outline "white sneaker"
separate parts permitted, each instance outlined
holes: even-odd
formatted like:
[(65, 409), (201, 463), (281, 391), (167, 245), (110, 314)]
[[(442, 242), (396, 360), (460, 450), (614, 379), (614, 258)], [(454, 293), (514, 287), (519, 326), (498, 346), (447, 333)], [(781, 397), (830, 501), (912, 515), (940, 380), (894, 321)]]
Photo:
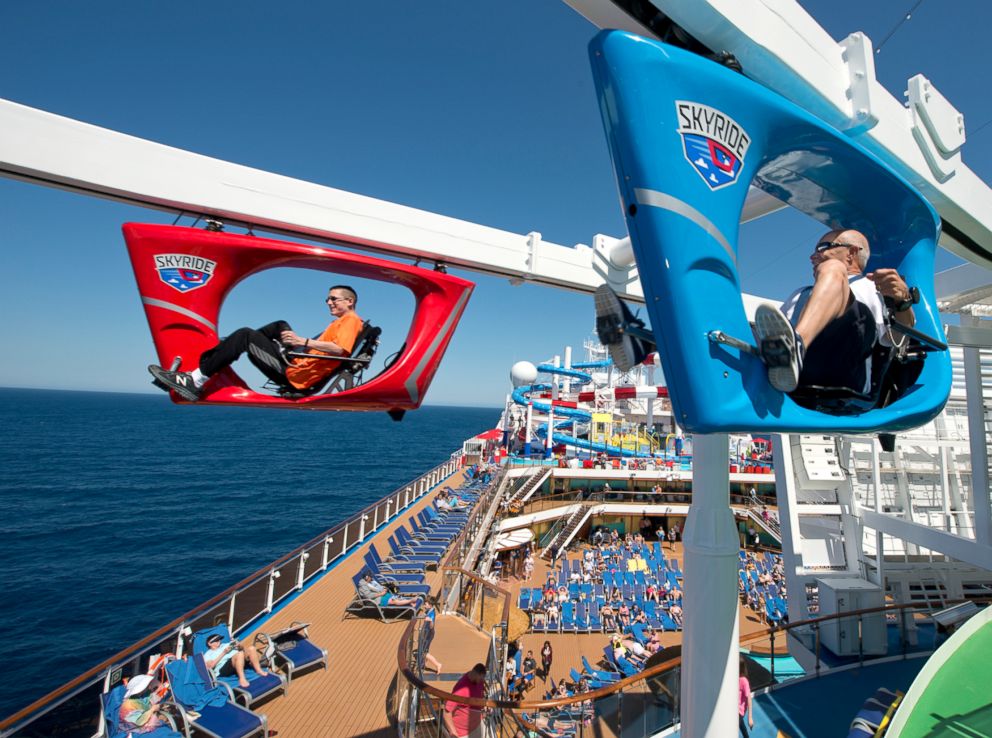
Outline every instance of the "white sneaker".
[(769, 383), (776, 389), (782, 392), (791, 392), (796, 389), (801, 371), (805, 349), (801, 339), (785, 316), (778, 307), (768, 304), (760, 304), (755, 313), (755, 329), (760, 357), (767, 368)]

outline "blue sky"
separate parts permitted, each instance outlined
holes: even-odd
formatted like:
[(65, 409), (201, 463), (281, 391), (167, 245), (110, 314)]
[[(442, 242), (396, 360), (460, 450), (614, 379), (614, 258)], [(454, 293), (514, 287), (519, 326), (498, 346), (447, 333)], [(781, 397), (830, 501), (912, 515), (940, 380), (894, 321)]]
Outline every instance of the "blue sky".
[[(338, 3), (238, 1), (146, 3), (125, 2), (75, 3), (0, 3), (0, 97), (195, 152), (519, 233), (534, 231), (559, 244), (589, 243), (596, 232), (619, 236), (625, 233), (585, 49), (596, 29), (557, 0)], [(0, 308), (12, 330), (0, 351), (0, 386), (153, 392), (144, 368), (155, 355), (120, 236), (121, 222), (172, 222), (168, 215), (8, 180), (0, 180), (0, 244), (6, 278)], [(517, 359), (544, 360), (571, 344), (578, 353), (592, 326), (590, 297), (466, 273), (478, 286), (426, 402), (498, 406), (508, 388), (508, 369)], [(963, 112), (970, 135), (964, 159), (982, 178), (992, 179), (992, 127), (974, 131), (992, 118), (992, 101), (975, 84), (988, 69), (983, 34), (992, 24), (992, 4), (959, 0), (950, 5), (928, 0), (885, 46), (876, 61), (879, 80), (899, 97), (908, 77), (921, 71)], [(282, 270), (253, 279), (236, 289), (221, 315), (221, 332), (285, 317), (302, 333), (315, 334), (325, 325), (325, 275)], [(741, 280), (748, 291), (780, 298), (809, 276), (805, 249), (823, 229), (800, 215), (783, 215), (743, 228)], [(802, 2), (835, 39), (860, 29), (879, 42), (913, 3), (906, 0)], [(361, 283), (363, 313), (385, 327), (383, 354), (399, 347), (412, 306), (407, 296)], [(944, 254), (938, 268), (958, 262)]]

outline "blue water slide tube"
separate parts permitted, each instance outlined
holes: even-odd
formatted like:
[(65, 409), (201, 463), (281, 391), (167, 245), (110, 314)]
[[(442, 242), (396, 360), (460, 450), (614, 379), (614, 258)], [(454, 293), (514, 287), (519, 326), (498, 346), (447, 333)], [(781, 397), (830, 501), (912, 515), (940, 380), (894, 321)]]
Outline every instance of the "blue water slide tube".
[[(612, 456), (645, 457), (652, 457), (651, 453), (642, 453), (607, 444), (596, 444), (584, 439), (579, 439), (566, 435), (552, 432), (552, 438), (553, 442), (598, 452), (604, 452)], [(525, 406), (530, 402), (534, 409), (547, 414), (552, 410), (551, 402), (531, 399), (527, 395), (532, 392), (549, 391), (552, 385), (546, 384), (535, 384), (522, 386), (514, 390), (511, 396), (515, 403)], [(589, 411), (577, 408), (554, 406), (553, 412), (556, 417), (563, 419), (555, 423), (555, 429), (567, 426), (576, 420), (589, 421), (592, 417)], [(544, 437), (547, 432), (547, 423), (537, 426), (536, 432), (539, 437)]]
[(549, 364), (541, 364), (537, 366), (537, 372), (569, 377), (577, 380), (583, 383), (588, 383), (592, 381), (592, 376), (573, 367), (569, 368), (560, 367)]
[(612, 359), (604, 359), (606, 360), (572, 363), (572, 369), (587, 369), (606, 368), (613, 365)]

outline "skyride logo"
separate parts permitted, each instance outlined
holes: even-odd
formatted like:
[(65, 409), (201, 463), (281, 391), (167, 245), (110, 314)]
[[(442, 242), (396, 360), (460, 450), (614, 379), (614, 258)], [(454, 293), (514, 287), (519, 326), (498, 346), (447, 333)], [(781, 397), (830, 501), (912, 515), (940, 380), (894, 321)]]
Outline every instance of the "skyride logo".
[(185, 293), (202, 287), (207, 284), (213, 275), (217, 262), (205, 258), (183, 254), (163, 254), (154, 256), (155, 266), (161, 280), (181, 293)]
[(678, 131), (683, 140), (685, 157), (713, 191), (736, 182), (751, 142), (750, 138), (743, 128), (731, 118), (715, 108), (693, 102), (676, 100), (675, 103), (679, 126)]

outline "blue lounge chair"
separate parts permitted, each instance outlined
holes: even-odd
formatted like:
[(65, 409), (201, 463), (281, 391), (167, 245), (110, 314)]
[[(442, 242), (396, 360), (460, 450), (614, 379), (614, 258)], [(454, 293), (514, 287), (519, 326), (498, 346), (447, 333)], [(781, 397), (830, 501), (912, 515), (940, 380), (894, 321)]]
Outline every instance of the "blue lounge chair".
[(664, 631), (664, 626), (662, 621), (657, 612), (657, 606), (654, 600), (647, 600), (644, 605), (644, 611), (647, 617), (650, 626), (655, 629)]
[(603, 648), (604, 658), (605, 656), (604, 662), (608, 668), (615, 672), (619, 673), (620, 669), (614, 656), (612, 645), (608, 645)]
[(419, 563), (436, 568), (440, 564), (441, 554), (412, 553), (404, 552), (393, 535), (389, 535), (388, 542), (391, 552), (391, 561), (412, 562)]
[(276, 632), (256, 634), (255, 647), (268, 658), (270, 663), (280, 665), (286, 674), (287, 690), (294, 676), (303, 671), (318, 666), (327, 669), (327, 650), (314, 644), (309, 638), (308, 623), (295, 621), (288, 627)]
[[(120, 708), (123, 702), (126, 689), (125, 685), (121, 684), (101, 696), (101, 724), (96, 738), (127, 738), (130, 734), (119, 727), (119, 716)], [(166, 712), (159, 712), (160, 717), (167, 722), (155, 730), (142, 734), (142, 738), (182, 738), (182, 734), (175, 730), (175, 724), (171, 717)]]
[(413, 552), (435, 553), (440, 555), (444, 554), (448, 547), (446, 544), (415, 541), (405, 527), (401, 525), (396, 528), (394, 535), (402, 550)]
[(370, 545), (369, 549), (367, 553), (374, 562), (379, 570), (384, 573), (418, 573), (422, 575), (425, 571), (425, 564), (421, 562), (414, 562), (394, 561), (384, 562), (374, 545)]
[(607, 682), (612, 682), (619, 681), (622, 677), (618, 674), (614, 672), (608, 672), (596, 669), (591, 666), (586, 657), (582, 654), (581, 659), (585, 673), (600, 681)]
[[(245, 668), (245, 676), (249, 684), (248, 688), (239, 685), (237, 676), (217, 677), (214, 681), (229, 687), (236, 698), (244, 702), (245, 707), (249, 707), (256, 702), (278, 691), (286, 692), (286, 680), (281, 676), (272, 672), (264, 676), (256, 673), (247, 662)], [(226, 643), (233, 640), (226, 622), (218, 625), (198, 631), (192, 636), (192, 655), (201, 656), (208, 651), (207, 642), (210, 637), (218, 634)]]
[(644, 625), (641, 623), (632, 623), (629, 630), (631, 634), (634, 638), (641, 646), (645, 646), (647, 643), (647, 638), (644, 632)]
[(682, 579), (683, 577), (683, 573), (679, 566), (678, 560), (675, 558), (671, 558), (669, 564), (669, 569), (674, 572), (677, 578)]
[(521, 610), (526, 611), (530, 609), (530, 589), (522, 586), (518, 599), (517, 607)]
[(601, 606), (597, 602), (593, 602), (590, 606), (588, 611), (589, 627), (590, 632), (602, 632), (603, 628), (601, 616), (599, 611)]
[(456, 534), (460, 533), (464, 526), (454, 523), (446, 523), (436, 519), (432, 520), (426, 510), (422, 510), (416, 516), (422, 529)]
[(360, 594), (358, 586), (363, 577), (364, 569), (351, 578), (355, 587), (355, 594), (353, 599), (346, 608), (345, 613), (358, 617), (365, 613), (375, 611), (381, 621), (388, 623), (401, 619), (407, 615), (412, 616), (416, 614), (423, 602), (423, 598), (419, 596), (414, 603), (406, 605), (396, 605), (382, 604), (381, 598), (365, 598)]
[(620, 657), (614, 660), (621, 674), (626, 677), (636, 676), (640, 672), (631, 662), (624, 657)]
[(408, 573), (386, 572), (381, 569), (375, 558), (370, 552), (366, 552), (363, 558), (376, 581), (383, 584), (391, 583), (396, 584), (424, 584), (424, 575), (417, 573)]
[(586, 602), (579, 602), (576, 607), (575, 618), (575, 623), (577, 632), (583, 632), (588, 633), (590, 629), (589, 623), (588, 606)]
[(184, 660), (176, 660), (165, 664), (173, 700), (178, 708), (188, 736), (190, 726), (214, 738), (246, 738), (258, 734), (268, 737), (266, 716), (254, 713), (229, 698), (230, 691), (215, 684), (202, 656), (194, 653)]
[(603, 574), (603, 585), (611, 590), (614, 586), (613, 581), (613, 574), (609, 571), (605, 571)]
[(885, 721), (886, 717), (903, 696), (901, 692), (893, 692), (887, 689), (879, 688), (872, 697), (865, 701), (851, 724), (849, 738), (861, 738), (861, 736), (875, 736)]
[(569, 602), (562, 603), (561, 631), (574, 633), (576, 628), (573, 603)]
[(663, 630), (668, 631), (676, 631), (680, 630), (678, 625), (667, 612), (663, 611), (660, 614), (660, 618), (663, 626)]
[(433, 542), (447, 544), (458, 534), (446, 531), (440, 531), (418, 526), (415, 516), (410, 516), (407, 521), (411, 537), (415, 540), (425, 542)]

